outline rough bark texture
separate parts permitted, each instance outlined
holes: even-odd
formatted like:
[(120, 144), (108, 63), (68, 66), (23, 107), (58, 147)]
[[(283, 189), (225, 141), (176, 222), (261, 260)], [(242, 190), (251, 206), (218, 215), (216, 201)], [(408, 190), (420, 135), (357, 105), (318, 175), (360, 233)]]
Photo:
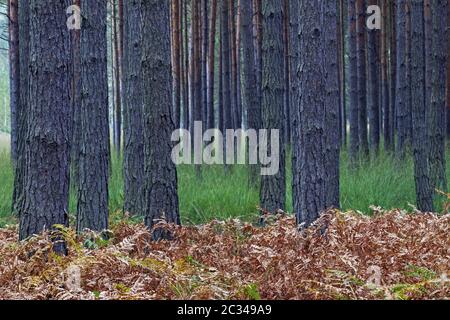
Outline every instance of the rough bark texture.
[[(30, 37), (29, 46), (30, 54), (29, 77), (29, 124), (27, 132), (27, 140), (29, 144), (27, 150), (25, 178), (24, 207), (19, 214), (20, 218), (19, 234), (20, 240), (41, 232), (45, 229), (50, 229), (56, 224), (67, 226), (68, 222), (69, 170), (69, 157), (70, 97), (70, 77), (71, 63), (69, 30), (65, 27), (67, 18), (65, 9), (71, 4), (69, 0), (30, 0)], [(64, 245), (60, 241), (54, 245), (55, 252), (64, 252)]]
[[(426, 37), (430, 39), (432, 45), (426, 48), (426, 57), (430, 64), (426, 66), (430, 68), (427, 80), (430, 83), (427, 89), (430, 90), (429, 97), (429, 124), (431, 142), (430, 157), (430, 162), (432, 185), (434, 188), (443, 191), (447, 190), (445, 154), (445, 92), (446, 74), (445, 67), (447, 63), (448, 52), (446, 51), (448, 38), (446, 26), (447, 26), (447, 15), (442, 13), (447, 11), (448, 2), (443, 0), (425, 2), (426, 6), (426, 11), (425, 15), (429, 21), (425, 28)], [(427, 5), (429, 5), (431, 17), (427, 14)]]
[(121, 66), (120, 59), (121, 61), (120, 44), (120, 27), (117, 25), (120, 24), (119, 19), (117, 12), (116, 0), (114, 0), (112, 4), (113, 6), (113, 29), (114, 51), (114, 81), (115, 85), (114, 87), (115, 91), (114, 96), (115, 115), (114, 122), (114, 139), (114, 145), (118, 158), (121, 154), (122, 130), (122, 111), (121, 88)]
[(81, 78), (82, 92), (80, 114), (81, 119), (79, 171), (79, 179), (77, 188), (78, 194), (77, 219), (77, 231), (82, 232), (86, 229), (101, 231), (108, 228), (108, 189), (109, 167), (109, 149), (108, 90), (107, 63), (107, 2), (101, 1), (93, 3), (82, 1), (81, 8), (83, 15), (83, 26), (81, 30)]
[(19, 33), (18, 0), (8, 0), (9, 26), (8, 28), (9, 32), (9, 64), (10, 70), (9, 74), (10, 94), (10, 105), (11, 127), (11, 157), (15, 165), (17, 161), (18, 143), (18, 127), (20, 112), (20, 70), (19, 41)]
[(356, 0), (357, 20), (357, 81), (359, 120), (359, 130), (360, 150), (364, 156), (367, 156), (369, 152), (368, 143), (367, 108), (367, 76), (366, 71), (367, 67), (366, 60), (367, 51), (366, 36), (366, 0)]
[[(145, 155), (146, 187), (145, 224), (151, 229), (161, 218), (170, 223), (180, 224), (177, 184), (177, 173), (175, 164), (171, 161), (171, 154), (172, 148), (171, 135), (175, 127), (171, 113), (172, 87), (170, 55), (166, 54), (170, 51), (170, 5), (168, 1), (152, 0), (143, 0), (141, 10), (143, 27), (142, 42), (142, 78), (143, 90), (145, 143), (144, 144)], [(156, 240), (166, 235), (160, 230), (156, 230), (153, 234)]]
[[(242, 1), (240, 6), (241, 12), (241, 24), (242, 46), (243, 52), (242, 56), (243, 60), (243, 81), (242, 94), (244, 107), (247, 111), (248, 124), (248, 128), (257, 130), (260, 128), (261, 114), (261, 110), (258, 102), (257, 89), (256, 60), (255, 62), (255, 50), (253, 40), (253, 24), (252, 26), (253, 10), (252, 5), (250, 1)], [(253, 164), (250, 168), (249, 177), (249, 184), (253, 186), (258, 182), (258, 166)], [(249, 152), (254, 152), (254, 150), (249, 150)]]
[(129, 0), (124, 3), (125, 18), (124, 35), (125, 33), (124, 50), (124, 91), (124, 106), (127, 114), (124, 133), (124, 210), (133, 214), (142, 215), (143, 213), (145, 195), (143, 189), (145, 180), (144, 153), (143, 113), (142, 100), (141, 61), (141, 41), (142, 24), (140, 18), (140, 0)]
[[(268, 141), (271, 141), (271, 135), (270, 130), (274, 129), (279, 130), (280, 135), (279, 164), (279, 172), (271, 176), (262, 176), (261, 180), (260, 201), (261, 208), (273, 213), (280, 209), (285, 210), (285, 146), (282, 140), (284, 127), (284, 106), (283, 101), (284, 89), (284, 67), (282, 58), (284, 53), (283, 38), (283, 15), (284, 7), (283, 0), (262, 0), (263, 26), (263, 36), (262, 53), (263, 57), (262, 92), (262, 128), (269, 130), (268, 135)], [(269, 146), (268, 151), (272, 153), (272, 151)], [(272, 156), (278, 156), (273, 153)]]
[[(373, 153), (377, 154), (379, 149), (380, 139), (380, 101), (379, 97), (380, 81), (380, 54), (379, 56), (380, 48), (380, 30), (373, 29), (375, 30), (368, 30), (368, 55), (369, 79), (368, 83), (369, 113), (370, 139), (370, 148)], [(378, 5), (378, 0), (370, 0), (369, 5)]]
[(411, 10), (412, 42), (411, 62), (412, 70), (411, 78), (412, 100), (413, 150), (414, 160), (414, 172), (416, 191), (417, 205), (418, 209), (424, 212), (433, 212), (433, 191), (431, 185), (429, 170), (429, 148), (430, 144), (427, 132), (425, 92), (425, 45), (424, 36), (424, 8), (422, 0), (411, 0), (412, 4)]
[(20, 77), (19, 100), (16, 111), (17, 121), (17, 129), (16, 133), (17, 139), (17, 154), (14, 173), (14, 182), (12, 207), (12, 211), (17, 214), (21, 211), (24, 204), (24, 190), (25, 184), (24, 180), (26, 168), (26, 150), (27, 120), (29, 113), (28, 97), (29, 87), (28, 89), (29, 81), (29, 9), (29, 0), (24, 0), (19, 2), (18, 6), (19, 14), (19, 59)]
[[(324, 1), (314, 0), (316, 1), (300, 1), (299, 34), (301, 55), (298, 69), (301, 93), (298, 107), (300, 114), (300, 127), (294, 130), (299, 130), (299, 141), (294, 144), (294, 156), (299, 158), (297, 162), (299, 167), (293, 168), (293, 191), (294, 211), (297, 216), (298, 223), (307, 226), (314, 222), (327, 207), (337, 205), (330, 203), (331, 199), (327, 193), (332, 192), (327, 184), (332, 183), (334, 189), (338, 184), (338, 177), (327, 172), (332, 161), (334, 167), (339, 159), (330, 159), (335, 151), (331, 151), (332, 145), (338, 144), (338, 132), (337, 127), (326, 129), (327, 125), (337, 120), (338, 106), (335, 102), (338, 97), (338, 77), (336, 47), (336, 3), (330, 0)], [(335, 129), (336, 133), (330, 132)], [(332, 72), (327, 75), (328, 71)]]
[(348, 33), (348, 40), (349, 62), (348, 70), (349, 76), (349, 111), (350, 133), (350, 144), (349, 149), (350, 159), (352, 166), (356, 165), (358, 154), (360, 148), (359, 143), (360, 143), (359, 134), (359, 119), (358, 96), (358, 89), (357, 54), (356, 31), (357, 18), (356, 13), (356, 5), (355, 0), (348, 0), (348, 24), (349, 28)]

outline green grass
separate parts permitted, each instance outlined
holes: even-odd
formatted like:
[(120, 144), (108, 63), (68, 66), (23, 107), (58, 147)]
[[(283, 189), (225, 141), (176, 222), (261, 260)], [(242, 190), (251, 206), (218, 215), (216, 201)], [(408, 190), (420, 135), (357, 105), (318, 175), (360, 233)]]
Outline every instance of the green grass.
[[(180, 206), (183, 223), (202, 223), (215, 219), (224, 219), (237, 217), (247, 220), (252, 220), (257, 216), (259, 190), (248, 188), (247, 178), (248, 172), (245, 166), (235, 166), (230, 174), (226, 175), (222, 166), (203, 166), (202, 171), (202, 180), (197, 179), (194, 166), (179, 166), (179, 186)], [(400, 208), (411, 210), (415, 202), (415, 193), (412, 160), (408, 159), (400, 163), (388, 156), (383, 154), (377, 159), (368, 163), (363, 163), (358, 171), (348, 169), (347, 156), (344, 152), (342, 156), (341, 177), (341, 203), (344, 210), (353, 209), (366, 213), (370, 213), (370, 205), (379, 206), (386, 209)], [(8, 151), (0, 146), (0, 226), (7, 224), (14, 223), (15, 219), (10, 214), (13, 177)], [(123, 196), (123, 187), (121, 163), (118, 159), (113, 159), (110, 183), (110, 212), (116, 212), (122, 210)], [(288, 186), (287, 203), (287, 211), (292, 212), (290, 183), (291, 177), (289, 169), (287, 181)], [(69, 211), (73, 214), (76, 210), (75, 194), (71, 192)], [(450, 164), (450, 156), (446, 163)], [(449, 166), (446, 172), (450, 172)]]

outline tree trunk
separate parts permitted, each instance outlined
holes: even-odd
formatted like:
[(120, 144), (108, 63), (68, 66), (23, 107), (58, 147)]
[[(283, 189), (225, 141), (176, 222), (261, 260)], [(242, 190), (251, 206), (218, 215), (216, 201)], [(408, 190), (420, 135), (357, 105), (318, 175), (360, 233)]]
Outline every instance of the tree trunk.
[(210, 26), (208, 58), (208, 68), (209, 74), (208, 83), (208, 87), (207, 94), (208, 92), (207, 103), (207, 129), (211, 129), (215, 127), (214, 104), (214, 95), (215, 73), (215, 59), (216, 31), (217, 9), (217, 0), (212, 0), (211, 9), (210, 22)]
[(285, 121), (284, 128), (285, 128), (283, 136), (285, 145), (289, 145), (291, 142), (291, 132), (290, 121), (291, 117), (290, 112), (290, 58), (289, 50), (290, 50), (289, 36), (289, 23), (290, 19), (289, 6), (289, 0), (284, 0), (283, 32), (284, 54), (284, 84), (285, 88), (284, 93), (284, 107)]
[[(375, 29), (373, 30), (368, 30), (368, 53), (369, 75), (368, 87), (369, 103), (369, 115), (370, 137), (370, 149), (374, 154), (378, 154), (380, 141), (380, 121), (379, 117), (380, 113), (379, 97), (380, 81), (380, 59), (379, 55), (380, 49), (379, 45), (380, 43), (380, 31)], [(377, 5), (379, 1), (375, 0), (370, 0), (370, 5)]]
[(18, 154), (17, 156), (18, 142), (18, 131), (20, 95), (20, 68), (19, 45), (19, 28), (18, 5), (18, 0), (8, 0), (9, 28), (9, 63), (10, 71), (9, 75), (10, 93), (10, 106), (11, 128), (11, 155), (14, 165), (16, 165)]
[(175, 127), (180, 128), (181, 97), (181, 62), (180, 39), (181, 26), (180, 23), (180, 0), (173, 0), (172, 3), (172, 19), (173, 24), (172, 37), (173, 63), (172, 63), (174, 79), (174, 113), (173, 111)]
[(207, 75), (208, 71), (207, 68), (208, 46), (208, 35), (209, 37), (208, 28), (208, 0), (202, 0), (201, 3), (200, 13), (201, 21), (201, 50), (200, 48), (201, 58), (201, 105), (202, 115), (203, 129), (207, 128), (208, 111), (207, 102)]
[[(294, 129), (299, 131), (299, 139), (294, 145), (294, 157), (298, 157), (298, 162), (299, 167), (293, 168), (293, 201), (298, 223), (306, 227), (313, 223), (328, 206), (337, 206), (338, 193), (334, 194), (339, 185), (338, 168), (338, 158), (335, 154), (339, 149), (338, 128), (334, 126), (330, 128), (325, 127), (331, 124), (337, 125), (339, 108), (336, 102), (338, 95), (338, 81), (336, 25), (337, 18), (335, 1), (330, 0), (322, 1), (300, 1), (299, 33), (301, 57), (299, 67), (300, 92), (302, 92), (298, 107), (301, 121), (299, 127)], [(326, 172), (332, 168), (332, 172)]]
[(355, 166), (356, 164), (360, 147), (359, 130), (359, 119), (358, 96), (358, 77), (357, 58), (356, 27), (357, 21), (355, 0), (348, 0), (348, 23), (349, 27), (348, 34), (349, 32), (348, 40), (349, 62), (348, 70), (349, 74), (349, 111), (350, 133), (350, 145), (349, 150), (351, 165)]
[(116, 1), (113, 1), (113, 24), (114, 46), (114, 58), (115, 80), (115, 104), (115, 139), (114, 144), (117, 157), (120, 157), (121, 151), (121, 145), (122, 137), (121, 139), (122, 129), (122, 117), (121, 94), (121, 85), (120, 48), (120, 37), (118, 23), (119, 18), (117, 12)]
[(392, 153), (395, 149), (395, 143), (396, 121), (396, 98), (396, 74), (397, 68), (396, 66), (397, 56), (396, 35), (397, 33), (395, 21), (397, 6), (396, 2), (389, 2), (389, 10), (390, 38), (390, 63), (389, 67), (390, 73), (390, 88), (389, 117), (389, 128), (391, 145), (390, 146)]
[(383, 126), (384, 148), (387, 151), (391, 150), (392, 140), (391, 142), (390, 121), (390, 112), (389, 108), (390, 104), (389, 76), (389, 58), (388, 35), (388, 4), (387, 0), (382, 0), (382, 18), (381, 41), (381, 99), (383, 114)]
[(340, 116), (339, 114), (340, 122), (340, 141), (342, 146), (347, 145), (347, 125), (346, 102), (346, 80), (345, 49), (344, 12), (344, 0), (339, 0), (337, 4), (338, 10), (338, 23), (337, 28), (338, 50), (339, 78), (339, 94)]
[[(272, 139), (272, 130), (279, 130), (280, 137), (279, 144), (279, 171), (273, 175), (264, 175), (261, 177), (260, 204), (261, 208), (271, 213), (285, 209), (285, 146), (283, 142), (284, 118), (284, 106), (283, 102), (284, 90), (284, 65), (282, 57), (284, 52), (283, 39), (283, 23), (284, 5), (283, 0), (262, 0), (263, 26), (263, 42), (262, 47), (263, 65), (262, 82), (264, 85), (262, 89), (262, 128), (267, 129), (267, 140), (269, 143)], [(274, 156), (278, 150), (273, 150), (269, 147), (267, 152)]]
[(367, 81), (366, 70), (367, 72), (366, 63), (367, 48), (366, 41), (366, 0), (356, 0), (357, 20), (357, 75), (357, 82), (359, 118), (359, 135), (361, 152), (363, 156), (367, 157), (369, 153), (368, 140), (367, 111), (367, 87), (366, 85)]
[[(37, 0), (30, 0), (30, 35), (29, 48), (30, 52), (29, 79), (29, 124), (27, 132), (27, 140), (29, 144), (27, 150), (25, 178), (24, 206), (20, 213), (19, 239), (23, 240), (46, 229), (52, 229), (55, 224), (68, 226), (69, 168), (69, 146), (70, 136), (69, 132), (71, 109), (70, 94), (71, 54), (69, 30), (65, 27), (67, 18), (66, 11), (71, 1)], [(58, 240), (54, 245), (54, 250), (59, 253), (65, 253), (65, 244)]]
[(422, 0), (411, 0), (412, 4), (411, 10), (412, 41), (411, 46), (413, 49), (411, 53), (411, 62), (412, 70), (411, 74), (412, 112), (413, 139), (412, 140), (414, 160), (414, 172), (416, 191), (417, 205), (418, 209), (424, 212), (433, 212), (433, 190), (431, 184), (430, 174), (428, 162), (430, 143), (427, 131), (426, 110), (427, 108), (425, 96), (425, 53), (424, 28), (424, 6)]
[(23, 209), (24, 201), (25, 176), (26, 168), (27, 143), (26, 143), (29, 112), (30, 111), (28, 103), (29, 99), (28, 95), (29, 91), (29, 43), (30, 37), (29, 14), (29, 0), (23, 0), (18, 3), (19, 19), (19, 72), (20, 76), (19, 83), (19, 99), (16, 110), (17, 124), (16, 122), (17, 129), (16, 133), (17, 141), (17, 154), (14, 173), (14, 182), (12, 207), (12, 211), (16, 214), (20, 213)]
[(231, 76), (231, 84), (230, 91), (231, 89), (232, 124), (232, 128), (236, 129), (240, 127), (239, 115), (238, 104), (237, 75), (237, 58), (236, 35), (235, 7), (235, 0), (228, 0), (229, 10), (229, 26), (230, 46)]
[[(81, 80), (83, 93), (81, 99), (81, 124), (80, 145), (82, 150), (79, 160), (78, 205), (77, 209), (77, 230), (80, 234), (86, 229), (100, 231), (108, 229), (108, 210), (109, 146), (108, 94), (107, 59), (107, 3), (101, 1), (94, 3), (81, 2), (84, 21), (81, 31)], [(117, 87), (121, 82), (116, 82)]]
[[(171, 76), (170, 53), (170, 5), (168, 1), (150, 0), (142, 2), (141, 10), (143, 27), (142, 42), (142, 78), (143, 90), (145, 150), (146, 188), (145, 224), (148, 228), (152, 229), (160, 218), (170, 223), (180, 224), (177, 184), (177, 172), (175, 164), (171, 161), (171, 152), (172, 148), (171, 135), (175, 128), (171, 112), (172, 108), (172, 81)], [(157, 240), (167, 236), (163, 230), (154, 230), (153, 237)]]
[(188, 8), (187, 4), (188, 0), (180, 0), (184, 2), (183, 3), (184, 37), (184, 48), (185, 52), (184, 57), (184, 92), (185, 90), (183, 105), (183, 125), (184, 129), (189, 130), (190, 126), (189, 125), (189, 107), (190, 103), (189, 102), (191, 97), (189, 87), (189, 80), (190, 82), (189, 73), (189, 43), (188, 38), (189, 40), (188, 15)]
[[(248, 128), (257, 130), (260, 128), (261, 114), (260, 106), (259, 106), (257, 93), (257, 79), (256, 70), (255, 51), (253, 39), (253, 26), (252, 22), (253, 14), (253, 9), (250, 1), (242, 1), (240, 6), (242, 43), (243, 55), (243, 91), (243, 105), (247, 111), (248, 119)], [(254, 186), (258, 183), (258, 165), (251, 165), (249, 172), (249, 185)], [(257, 152), (257, 150), (247, 150), (250, 152)]]
[(125, 2), (124, 10), (125, 14), (124, 39), (124, 55), (123, 59), (124, 65), (124, 105), (127, 115), (127, 120), (124, 132), (124, 211), (132, 214), (143, 215), (145, 194), (143, 189), (145, 182), (144, 143), (142, 97), (141, 64), (141, 40), (142, 24), (140, 18), (140, 11), (141, 9), (140, 0), (129, 0)]

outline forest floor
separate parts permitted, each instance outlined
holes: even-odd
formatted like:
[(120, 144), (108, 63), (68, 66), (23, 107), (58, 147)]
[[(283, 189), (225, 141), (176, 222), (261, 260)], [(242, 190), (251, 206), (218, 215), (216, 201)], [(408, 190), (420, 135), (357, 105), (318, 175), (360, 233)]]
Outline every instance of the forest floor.
[(150, 232), (142, 225), (126, 219), (112, 225), (109, 241), (96, 233), (78, 237), (72, 229), (60, 229), (57, 234), (68, 243), (68, 256), (59, 256), (53, 253), (49, 234), (33, 238), (25, 243), (18, 243), (16, 226), (0, 230), (0, 299), (247, 299), (251, 300), (266, 299), (450, 299), (450, 273), (449, 237), (450, 215), (420, 214), (408, 214), (399, 210), (383, 213), (374, 207), (372, 217), (350, 212), (329, 211), (310, 229), (298, 232), (294, 219), (287, 215), (270, 218), (265, 229), (238, 220), (214, 221), (204, 225), (181, 227), (158, 225), (171, 230), (173, 241), (152, 242)]

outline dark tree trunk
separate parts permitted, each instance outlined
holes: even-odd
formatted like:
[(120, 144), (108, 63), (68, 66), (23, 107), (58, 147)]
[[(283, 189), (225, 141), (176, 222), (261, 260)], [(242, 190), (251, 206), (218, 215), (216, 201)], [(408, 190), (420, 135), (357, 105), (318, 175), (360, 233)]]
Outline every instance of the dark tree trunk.
[(215, 56), (216, 34), (217, 6), (217, 0), (213, 0), (211, 5), (210, 26), (209, 30), (210, 30), (209, 38), (208, 67), (209, 76), (208, 81), (208, 87), (207, 94), (208, 92), (207, 103), (207, 128), (211, 129), (215, 127), (214, 102), (215, 68)]
[(208, 28), (208, 0), (202, 0), (201, 3), (200, 13), (201, 21), (201, 50), (200, 48), (201, 56), (201, 107), (202, 113), (203, 129), (207, 128), (208, 111), (207, 102), (207, 68), (208, 46), (208, 35), (209, 37)]
[(429, 126), (431, 142), (430, 155), (431, 180), (433, 189), (437, 189), (445, 192), (447, 188), (445, 150), (445, 111), (446, 69), (448, 52), (446, 51), (448, 38), (447, 33), (447, 15), (442, 13), (447, 11), (448, 2), (443, 0), (431, 1), (425, 0), (425, 34), (431, 43), (430, 47), (426, 45), (426, 55), (428, 72), (427, 79), (430, 82), (426, 89), (431, 90), (428, 94), (427, 104), (429, 107)]
[(390, 63), (389, 67), (390, 73), (389, 75), (390, 79), (390, 88), (389, 117), (389, 128), (391, 145), (390, 146), (390, 151), (394, 152), (395, 148), (396, 116), (396, 84), (397, 58), (396, 33), (397, 35), (395, 20), (397, 6), (396, 2), (388, 2), (390, 9), (389, 15), (390, 33)]
[(285, 88), (284, 93), (284, 121), (285, 119), (284, 128), (284, 141), (285, 145), (289, 145), (291, 142), (291, 132), (290, 121), (291, 117), (290, 112), (290, 58), (289, 50), (290, 50), (289, 36), (290, 38), (289, 29), (290, 16), (289, 9), (289, 0), (284, 0), (284, 6), (283, 27), (284, 59), (284, 84)]
[[(302, 92), (298, 106), (301, 120), (298, 130), (300, 139), (294, 144), (294, 157), (298, 157), (297, 163), (299, 167), (293, 168), (293, 201), (298, 223), (306, 227), (313, 223), (327, 207), (338, 206), (338, 199), (339, 193), (335, 193), (339, 185), (338, 171), (336, 171), (336, 165), (340, 162), (335, 155), (339, 148), (338, 130), (337, 126), (339, 107), (336, 103), (338, 96), (338, 79), (336, 25), (336, 1), (329, 0), (323, 1), (300, 1), (299, 33), (301, 57), (299, 67), (300, 92)], [(335, 125), (330, 128), (325, 127), (331, 124)], [(326, 172), (331, 169), (332, 173)]]
[(235, 0), (228, 0), (229, 10), (229, 22), (230, 50), (231, 72), (231, 88), (230, 86), (231, 94), (231, 106), (232, 110), (231, 114), (232, 118), (232, 128), (237, 129), (240, 125), (238, 105), (237, 75), (237, 58), (236, 35), (236, 31), (235, 8)]
[(367, 53), (366, 36), (366, 0), (356, 0), (357, 20), (357, 75), (357, 82), (359, 118), (359, 135), (361, 152), (365, 156), (369, 155), (368, 138), (367, 113), (367, 94), (366, 57)]
[[(192, 126), (194, 129), (195, 122), (203, 123), (204, 118), (203, 89), (202, 84), (203, 86), (202, 69), (203, 71), (202, 50), (202, 38), (203, 34), (202, 29), (202, 10), (200, 2), (194, 0), (193, 11), (193, 16), (192, 23), (194, 23), (194, 33), (193, 37), (194, 51), (194, 58), (195, 64), (194, 72), (195, 70), (194, 79), (194, 100), (195, 102), (193, 114), (193, 121)], [(196, 165), (195, 168), (197, 177), (200, 178), (202, 177), (200, 165)], [(196, 130), (192, 130), (193, 133)]]
[(122, 116), (121, 85), (120, 48), (120, 27), (118, 26), (119, 22), (118, 23), (119, 18), (117, 12), (117, 8), (116, 3), (117, 2), (113, 1), (113, 23), (114, 45), (114, 60), (115, 80), (114, 78), (115, 86), (115, 104), (115, 139), (114, 144), (116, 153), (119, 158), (121, 153), (122, 131)]
[(388, 35), (388, 4), (387, 0), (382, 0), (382, 18), (381, 41), (381, 100), (383, 115), (383, 127), (384, 149), (387, 151), (391, 150), (392, 140), (391, 142), (390, 113), (389, 107), (390, 105), (389, 74), (388, 67), (389, 69), (389, 58)]
[(107, 59), (107, 2), (100, 1), (93, 3), (82, 1), (83, 25), (81, 31), (81, 75), (82, 91), (80, 115), (81, 119), (81, 127), (80, 141), (81, 151), (79, 161), (78, 203), (77, 212), (77, 232), (82, 232), (86, 229), (101, 231), (108, 228), (108, 189), (109, 167), (109, 136)]
[(430, 173), (428, 163), (429, 151), (430, 143), (427, 131), (426, 111), (427, 107), (425, 99), (425, 58), (424, 9), (423, 0), (411, 0), (412, 4), (411, 18), (412, 34), (412, 41), (411, 45), (413, 49), (411, 53), (411, 62), (412, 70), (411, 74), (412, 112), (413, 140), (412, 138), (414, 161), (414, 172), (416, 191), (417, 205), (418, 209), (424, 212), (433, 212), (433, 190), (431, 184)]
[(16, 110), (17, 124), (17, 154), (14, 173), (15, 173), (14, 180), (12, 211), (17, 214), (23, 210), (24, 201), (25, 175), (26, 169), (27, 142), (26, 144), (29, 112), (30, 111), (28, 103), (29, 99), (28, 95), (29, 91), (29, 42), (30, 38), (29, 13), (29, 0), (23, 0), (18, 3), (19, 19), (19, 69), (20, 67), (19, 99)]
[(338, 18), (337, 31), (338, 47), (337, 54), (338, 52), (339, 75), (339, 94), (340, 116), (339, 114), (340, 122), (339, 126), (341, 131), (340, 136), (340, 140), (342, 146), (347, 145), (347, 124), (346, 101), (347, 96), (346, 93), (346, 76), (345, 53), (345, 33), (344, 25), (345, 21), (344, 16), (345, 9), (344, 6), (344, 0), (339, 0), (337, 4), (338, 10)]
[(133, 214), (142, 215), (143, 213), (145, 196), (143, 187), (145, 182), (143, 123), (142, 95), (141, 66), (141, 40), (142, 24), (140, 18), (140, 11), (141, 9), (140, 0), (129, 0), (125, 2), (124, 51), (124, 107), (127, 113), (124, 134), (124, 211)]
[[(243, 51), (243, 86), (242, 90), (243, 104), (247, 111), (248, 123), (248, 128), (257, 130), (260, 128), (261, 114), (260, 106), (259, 106), (257, 93), (257, 79), (256, 70), (255, 51), (253, 39), (253, 23), (252, 25), (253, 12), (252, 3), (249, 1), (242, 1), (240, 6), (241, 22), (242, 47)], [(258, 183), (258, 165), (251, 165), (249, 173), (249, 185), (254, 186)], [(253, 152), (256, 150), (249, 150), (249, 152)]]
[[(285, 178), (285, 146), (283, 142), (284, 118), (284, 106), (283, 101), (284, 89), (284, 65), (282, 57), (284, 52), (283, 37), (283, 23), (284, 5), (283, 0), (262, 0), (263, 26), (263, 42), (262, 46), (263, 66), (262, 83), (264, 84), (262, 90), (262, 128), (267, 129), (267, 141), (271, 141), (272, 129), (279, 130), (280, 137), (279, 144), (279, 170), (275, 175), (261, 176), (260, 204), (261, 208), (271, 213), (285, 209), (285, 195), (286, 191)], [(269, 147), (268, 150), (274, 157), (276, 151)]]
[(173, 111), (175, 127), (180, 128), (181, 99), (181, 64), (180, 37), (181, 27), (179, 17), (180, 19), (180, 0), (173, 0), (172, 3), (172, 26), (173, 24), (172, 37), (173, 63), (172, 63), (174, 79), (174, 113)]
[(222, 38), (223, 32), (223, 28), (222, 23), (220, 20), (219, 41), (219, 73), (218, 78), (219, 82), (218, 87), (219, 85), (218, 92), (218, 106), (217, 110), (218, 116), (217, 122), (218, 120), (217, 128), (222, 132), (224, 132), (224, 104), (223, 85), (223, 81), (224, 77), (223, 72), (223, 37)]
[(396, 21), (396, 26), (397, 30), (396, 35), (396, 45), (397, 49), (396, 64), (397, 68), (396, 75), (396, 107), (397, 141), (396, 152), (400, 159), (404, 159), (406, 151), (409, 129), (408, 117), (410, 117), (410, 112), (409, 107), (406, 103), (409, 84), (406, 80), (407, 71), (406, 38), (406, 0), (400, 0), (397, 2)]
[(18, 154), (17, 156), (18, 142), (18, 128), (20, 108), (20, 68), (19, 45), (19, 28), (18, 5), (18, 0), (8, 0), (9, 28), (9, 63), (10, 71), (9, 75), (10, 93), (10, 106), (11, 128), (11, 156), (14, 164), (16, 165)]
[[(378, 154), (380, 141), (380, 121), (379, 117), (380, 113), (380, 101), (379, 97), (380, 81), (380, 58), (379, 54), (380, 50), (380, 31), (375, 29), (373, 30), (368, 30), (368, 53), (369, 75), (368, 87), (369, 103), (369, 115), (370, 137), (370, 149), (374, 154)], [(377, 5), (379, 1), (375, 0), (370, 0), (370, 5)]]
[[(171, 140), (171, 134), (175, 128), (171, 112), (172, 108), (172, 84), (171, 73), (170, 50), (170, 5), (168, 1), (150, 0), (143, 0), (141, 10), (143, 27), (142, 42), (142, 72), (144, 119), (144, 132), (145, 140), (144, 144), (145, 156), (146, 184), (145, 189), (146, 193), (145, 220), (146, 226), (151, 229), (161, 218), (170, 223), (180, 224), (177, 184), (177, 172), (175, 164), (171, 160), (172, 145)], [(166, 236), (162, 230), (155, 230), (153, 235), (156, 240)]]
[[(55, 224), (68, 226), (69, 167), (70, 117), (70, 87), (71, 61), (70, 34), (66, 24), (66, 10), (72, 1), (36, 0), (30, 0), (30, 35), (29, 48), (30, 52), (29, 81), (29, 124), (27, 132), (27, 150), (25, 178), (24, 206), (20, 213), (19, 239), (23, 240), (46, 229), (51, 229)], [(61, 241), (54, 244), (54, 250), (59, 253), (65, 253), (65, 246)]]
[(183, 105), (183, 125), (184, 129), (189, 130), (190, 126), (189, 125), (189, 102), (191, 97), (189, 87), (189, 44), (188, 37), (189, 39), (188, 16), (188, 8), (187, 4), (188, 0), (183, 0), (184, 36), (184, 91), (185, 93), (183, 97), (184, 98)]
[[(222, 107), (223, 119), (223, 125), (222, 132), (224, 132), (228, 129), (233, 129), (232, 107), (231, 104), (231, 51), (230, 41), (229, 22), (229, 18), (228, 1), (223, 1), (221, 10), (221, 30), (222, 62), (222, 85), (223, 103)], [(224, 150), (227, 143), (226, 139), (224, 139)], [(224, 151), (224, 158), (226, 159), (228, 155)]]
[(348, 0), (348, 23), (349, 31), (348, 40), (349, 62), (348, 70), (349, 76), (349, 111), (350, 133), (350, 144), (349, 148), (350, 160), (353, 166), (357, 165), (356, 164), (360, 147), (359, 130), (359, 119), (358, 96), (358, 69), (357, 58), (356, 27), (357, 21), (355, 0)]

